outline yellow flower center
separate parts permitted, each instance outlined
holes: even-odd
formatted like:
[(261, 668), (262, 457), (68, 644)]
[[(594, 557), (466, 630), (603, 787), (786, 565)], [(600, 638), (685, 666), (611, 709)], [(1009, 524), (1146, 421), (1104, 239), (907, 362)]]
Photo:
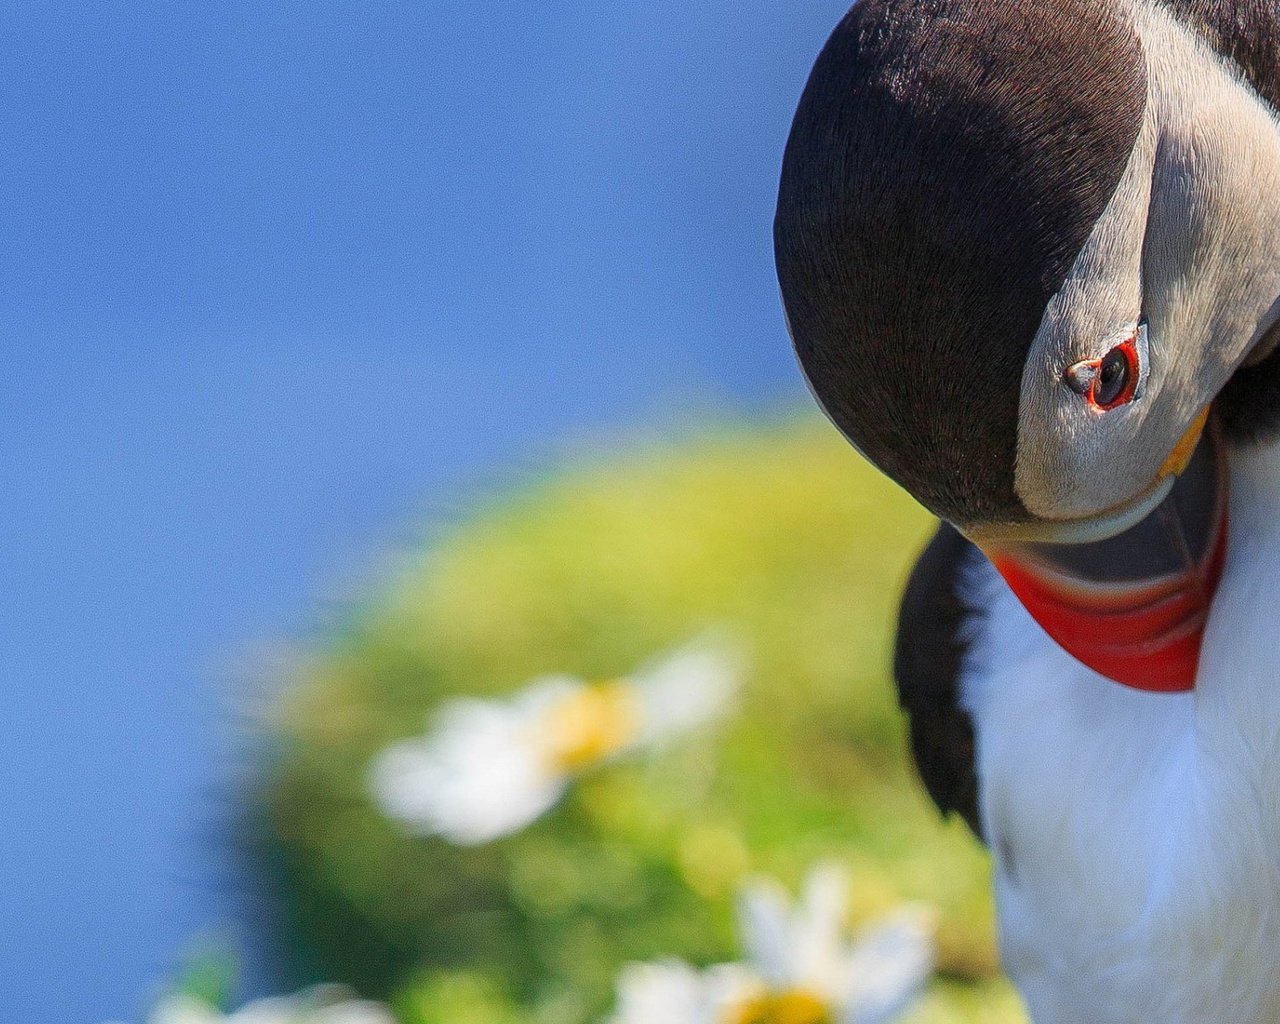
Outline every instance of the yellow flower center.
[(588, 685), (551, 707), (540, 724), (540, 738), (553, 765), (561, 771), (568, 773), (580, 771), (617, 753), (629, 745), (637, 732), (639, 712), (636, 699), (629, 686), (623, 682), (611, 681)]
[(734, 1007), (724, 1024), (835, 1024), (831, 1009), (824, 1000), (810, 992), (799, 988), (778, 992), (763, 992)]

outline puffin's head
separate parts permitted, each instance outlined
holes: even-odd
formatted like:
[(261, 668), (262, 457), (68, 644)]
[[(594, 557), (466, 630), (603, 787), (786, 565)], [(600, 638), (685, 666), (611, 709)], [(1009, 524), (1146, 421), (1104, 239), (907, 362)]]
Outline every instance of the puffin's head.
[[(1280, 307), (1280, 136), (1274, 113), (1198, 35), (1156, 5), (1066, 0), (861, 0), (842, 21), (818, 58), (797, 111), (784, 160), (775, 229), (777, 268), (793, 341), (811, 388), (830, 418), (857, 448), (937, 515), (953, 523), (996, 560), (1029, 544), (1106, 542), (1106, 582), (1114, 583), (1110, 562), (1154, 545), (1150, 514), (1163, 502), (1190, 520), (1198, 572), (1210, 557), (1223, 477), (1211, 454), (1198, 456), (1194, 494), (1169, 494), (1197, 447), (1210, 405), (1239, 368), (1266, 355)], [(1136, 553), (1143, 587), (1177, 569), (1162, 555)]]

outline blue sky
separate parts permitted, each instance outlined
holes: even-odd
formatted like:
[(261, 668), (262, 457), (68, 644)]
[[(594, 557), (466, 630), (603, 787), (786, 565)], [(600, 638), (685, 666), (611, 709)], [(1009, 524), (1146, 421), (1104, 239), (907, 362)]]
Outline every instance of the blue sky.
[(467, 495), (573, 444), (671, 416), (766, 405), (801, 393), (775, 296), (769, 235), (780, 148), (806, 72), (844, 3), (565, 3), (520, 6), (380, 3), (5, 5), (0, 158), (0, 437), (0, 644), (8, 680), (0, 695), (1, 858), (9, 885), (0, 916), (0, 966), (7, 1016), (26, 1023), (139, 1019), (151, 990), (199, 935), (236, 934), (236, 884), (216, 854), (232, 804), (239, 737), (271, 654), (321, 630), (391, 552), (439, 518), (465, 513)]

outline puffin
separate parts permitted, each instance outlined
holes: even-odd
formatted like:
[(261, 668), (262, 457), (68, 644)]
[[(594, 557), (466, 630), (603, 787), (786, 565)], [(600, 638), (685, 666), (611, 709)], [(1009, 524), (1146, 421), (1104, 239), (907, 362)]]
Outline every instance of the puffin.
[(1280, 111), (1280, 4), (1273, 0), (859, 0), (834, 30), (808, 76), (784, 150), (774, 227), (775, 265), (791, 340), (811, 392), (833, 426), (940, 521), (909, 577), (900, 611), (893, 669), (919, 775), (940, 811), (961, 816), (991, 851), (1001, 959), (1036, 1024), (1248, 1024), (1280, 1021)]

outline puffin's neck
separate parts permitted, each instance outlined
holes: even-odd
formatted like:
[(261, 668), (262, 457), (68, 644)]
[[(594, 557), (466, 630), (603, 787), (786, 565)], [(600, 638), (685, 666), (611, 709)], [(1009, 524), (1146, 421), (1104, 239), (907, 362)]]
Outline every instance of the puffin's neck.
[(1079, 544), (1015, 543), (985, 548), (989, 558), (1029, 613), (1059, 645), (1084, 665), (1117, 682), (1142, 690), (1169, 693), (1189, 690), (1196, 686), (1204, 631), (1221, 575), (1231, 531), (1228, 510), (1229, 478), (1225, 446), (1216, 422), (1211, 421), (1186, 465), (1158, 507), (1133, 526), (1109, 538)]

